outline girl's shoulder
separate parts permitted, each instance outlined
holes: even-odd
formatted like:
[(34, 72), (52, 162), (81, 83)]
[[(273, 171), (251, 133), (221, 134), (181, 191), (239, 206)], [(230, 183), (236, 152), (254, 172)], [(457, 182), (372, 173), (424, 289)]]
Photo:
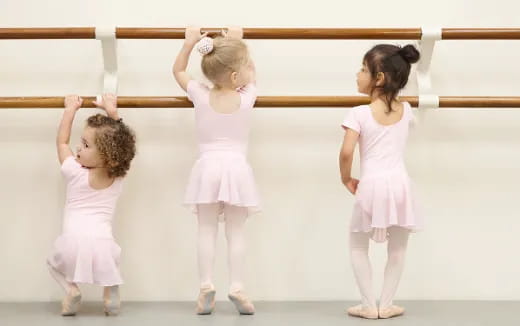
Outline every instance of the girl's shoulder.
[(197, 89), (208, 90), (210, 89), (208, 85), (203, 82), (199, 81), (195, 79), (192, 79), (188, 82), (187, 87), (188, 89), (192, 88), (193, 89)]
[(250, 83), (236, 90), (240, 93), (240, 94), (242, 98), (242, 106), (244, 106), (252, 108), (255, 104), (257, 97), (257, 91), (256, 84), (252, 83)]
[(249, 83), (244, 86), (237, 89), (238, 92), (243, 94), (247, 94), (256, 95), (257, 88), (255, 83)]
[(352, 114), (356, 116), (356, 118), (360, 121), (364, 120), (366, 118), (367, 114), (371, 114), (371, 109), (369, 105), (360, 105), (352, 108)]
[(347, 112), (342, 124), (343, 129), (351, 129), (359, 133), (361, 133), (364, 124), (366, 119), (367, 113), (371, 108), (367, 105), (362, 105), (353, 107)]
[(352, 110), (355, 112), (366, 112), (371, 110), (369, 105), (367, 104), (363, 104), (365, 105), (361, 105), (353, 107), (352, 106)]
[(401, 101), (399, 102), (403, 105), (403, 109), (405, 110), (409, 110), (408, 111), (412, 110), (411, 104), (407, 101)]
[(403, 119), (405, 119), (413, 125), (417, 124), (416, 123), (416, 119), (414, 114), (414, 110), (409, 102), (403, 101), (402, 101), (404, 113), (403, 111)]
[(195, 103), (200, 96), (205, 96), (209, 93), (210, 89), (206, 84), (198, 81), (194, 79), (192, 79), (188, 82), (187, 87), (187, 95), (189, 100)]
[(113, 191), (118, 194), (121, 193), (122, 190), (125, 177), (116, 177), (113, 182), (110, 186), (109, 188)]
[(61, 171), (66, 180), (69, 181), (82, 174), (88, 171), (87, 170), (87, 169), (82, 166), (75, 158), (75, 157), (71, 155), (71, 156), (67, 157), (62, 163), (61, 167)]

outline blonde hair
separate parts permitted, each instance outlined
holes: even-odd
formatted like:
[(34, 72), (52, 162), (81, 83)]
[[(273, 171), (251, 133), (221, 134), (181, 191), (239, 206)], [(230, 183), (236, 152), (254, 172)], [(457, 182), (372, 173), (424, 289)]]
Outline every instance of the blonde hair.
[(202, 70), (204, 74), (212, 83), (217, 84), (221, 81), (224, 74), (227, 73), (238, 72), (243, 65), (247, 64), (248, 60), (248, 50), (246, 45), (242, 40), (228, 37), (216, 37), (213, 41), (213, 48), (211, 52), (203, 56), (201, 64)]

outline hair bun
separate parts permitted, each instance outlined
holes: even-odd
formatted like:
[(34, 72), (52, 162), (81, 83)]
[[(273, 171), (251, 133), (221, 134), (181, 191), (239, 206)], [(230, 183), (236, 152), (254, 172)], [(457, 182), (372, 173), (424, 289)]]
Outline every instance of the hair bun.
[(398, 51), (398, 54), (406, 61), (411, 64), (413, 64), (420, 60), (420, 54), (418, 50), (412, 45), (410, 45), (410, 44), (405, 46)]
[(213, 39), (209, 37), (203, 37), (198, 43), (197, 48), (198, 52), (202, 55), (206, 55), (212, 52), (214, 48), (213, 41)]

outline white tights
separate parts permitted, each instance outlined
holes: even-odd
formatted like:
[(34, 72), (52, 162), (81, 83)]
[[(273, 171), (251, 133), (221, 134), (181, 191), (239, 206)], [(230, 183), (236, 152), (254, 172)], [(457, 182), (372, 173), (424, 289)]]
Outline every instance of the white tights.
[[(388, 230), (388, 258), (384, 274), (384, 282), (379, 307), (385, 308), (390, 306), (397, 290), (404, 266), (405, 256), (409, 234), (409, 230), (399, 227), (390, 227)], [(350, 233), (350, 245), (351, 261), (358, 286), (361, 294), (363, 307), (376, 308), (376, 299), (373, 292), (372, 281), (372, 272), (368, 254), (370, 233), (356, 232)]]
[[(213, 267), (215, 258), (216, 244), (221, 204), (217, 203), (213, 204), (198, 204), (198, 255), (199, 273), (201, 288), (206, 287), (213, 287), (212, 278)], [(243, 276), (245, 249), (245, 245), (244, 228), (247, 217), (247, 208), (227, 205), (224, 205), (225, 227), (225, 233), (228, 245), (228, 258), (230, 281), (230, 292), (239, 291), (243, 289)]]

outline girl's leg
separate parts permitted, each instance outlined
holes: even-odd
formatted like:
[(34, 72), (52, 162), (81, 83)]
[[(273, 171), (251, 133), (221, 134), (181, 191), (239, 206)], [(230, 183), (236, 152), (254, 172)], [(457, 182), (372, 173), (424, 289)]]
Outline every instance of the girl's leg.
[(378, 315), (375, 297), (373, 292), (372, 281), (372, 270), (368, 255), (370, 234), (361, 232), (350, 232), (350, 250), (351, 262), (356, 280), (361, 296), (362, 305), (352, 307), (347, 310), (349, 314), (354, 316), (372, 319), (377, 319)]
[(213, 275), (213, 268), (215, 257), (217, 236), (218, 232), (218, 223), (219, 204), (198, 204), (198, 261), (199, 269), (200, 287), (203, 288), (213, 287), (212, 279)]
[(48, 268), (50, 273), (57, 282), (63, 289), (65, 291), (66, 295), (62, 302), (62, 316), (72, 316), (76, 314), (79, 309), (80, 304), (81, 300), (81, 293), (79, 287), (74, 283), (68, 282), (63, 274), (56, 270), (48, 263)]
[(404, 267), (405, 257), (409, 235), (409, 231), (407, 229), (399, 227), (392, 227), (388, 229), (389, 233), (388, 246), (388, 258), (385, 270), (383, 288), (380, 300), (379, 308), (382, 319), (402, 314), (405, 310), (403, 308), (392, 305), (394, 297), (398, 287)]
[(363, 306), (369, 308), (376, 308), (376, 300), (373, 293), (372, 280), (372, 269), (368, 254), (369, 246), (369, 234), (361, 232), (351, 232), (350, 237), (350, 250), (351, 262), (356, 280), (361, 294)]
[(226, 219), (225, 226), (225, 232), (228, 245), (228, 259), (230, 278), (230, 293), (243, 290), (243, 285), (244, 263), (246, 247), (245, 234), (245, 224), (247, 217), (247, 208), (243, 207), (231, 206), (226, 205), (224, 210)]
[(77, 288), (77, 285), (74, 283), (68, 282), (63, 274), (56, 270), (49, 264), (48, 265), (48, 269), (51, 275), (63, 289), (67, 295), (72, 288)]
[(246, 247), (245, 242), (245, 224), (248, 212), (247, 208), (234, 206), (226, 205), (224, 211), (226, 219), (225, 228), (228, 247), (228, 259), (230, 275), (230, 287), (229, 298), (235, 305), (240, 314), (254, 314), (255, 310), (253, 304), (245, 294), (243, 290), (243, 283), (245, 251)]
[(220, 208), (220, 204), (216, 203), (214, 204), (202, 204), (198, 205), (198, 258), (200, 285), (200, 291), (197, 303), (197, 314), (204, 315), (212, 313), (215, 305), (215, 290), (212, 280), (218, 230), (218, 217)]
[(117, 285), (113, 286), (108, 286), (104, 287), (103, 300), (104, 298), (104, 311), (107, 316), (114, 315), (118, 315), (120, 310), (120, 302), (119, 287), (120, 286)]

